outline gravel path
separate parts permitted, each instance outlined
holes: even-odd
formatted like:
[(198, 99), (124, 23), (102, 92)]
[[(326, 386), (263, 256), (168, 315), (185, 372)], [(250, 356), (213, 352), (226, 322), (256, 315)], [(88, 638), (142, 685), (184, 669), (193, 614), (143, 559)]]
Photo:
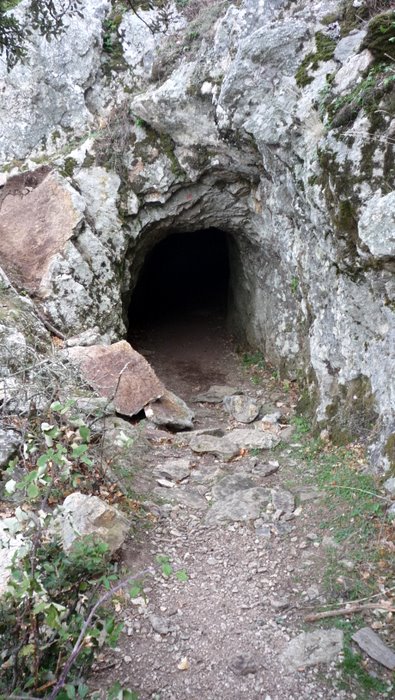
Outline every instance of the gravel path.
[[(160, 560), (166, 564), (143, 583), (143, 591), (134, 599), (120, 601), (120, 617), (126, 625), (115, 650), (98, 658), (92, 684), (103, 692), (115, 680), (136, 691), (140, 700), (221, 700), (359, 699), (357, 695), (339, 689), (338, 663), (342, 649), (342, 632), (327, 625), (305, 625), (304, 616), (326, 600), (322, 579), (327, 548), (334, 542), (320, 527), (325, 508), (320, 493), (312, 486), (311, 475), (295, 456), (297, 452), (289, 421), (294, 412), (296, 397), (292, 386), (285, 392), (270, 371), (253, 366), (243, 367), (224, 332), (216, 345), (194, 326), (194, 339), (162, 343), (160, 353), (156, 350), (158, 337), (143, 337), (140, 346), (166, 384), (189, 402), (212, 384), (230, 384), (262, 407), (256, 423), (242, 424), (224, 409), (223, 403), (194, 402), (197, 429), (218, 427), (226, 437), (235, 428), (273, 431), (289, 444), (282, 450), (240, 449), (238, 456), (228, 462), (210, 453), (198, 453), (190, 450), (190, 433), (170, 433), (145, 424), (143, 430), (150, 447), (147, 469), (151, 486), (146, 502), (152, 513), (153, 525), (148, 531), (137, 531), (126, 547), (125, 564), (130, 572), (137, 572)], [(260, 422), (263, 415), (274, 411), (281, 415), (271, 426)], [(251, 500), (258, 499), (259, 512), (250, 517)]]

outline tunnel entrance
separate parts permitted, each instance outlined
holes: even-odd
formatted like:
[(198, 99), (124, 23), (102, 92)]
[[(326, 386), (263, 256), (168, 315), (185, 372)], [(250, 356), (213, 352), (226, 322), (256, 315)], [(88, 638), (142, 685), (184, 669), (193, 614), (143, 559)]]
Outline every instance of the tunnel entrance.
[(221, 230), (211, 228), (200, 231), (170, 234), (153, 248), (146, 258), (130, 301), (128, 316), (128, 339), (132, 346), (147, 357), (159, 376), (171, 390), (188, 399), (195, 389), (204, 387), (211, 383), (220, 383), (223, 376), (223, 360), (230, 342), (226, 327), (226, 322), (230, 277), (229, 250), (229, 236)]

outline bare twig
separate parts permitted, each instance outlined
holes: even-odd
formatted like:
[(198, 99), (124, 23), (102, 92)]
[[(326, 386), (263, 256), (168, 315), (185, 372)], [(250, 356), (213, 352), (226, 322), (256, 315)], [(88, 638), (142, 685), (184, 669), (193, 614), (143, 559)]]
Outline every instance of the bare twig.
[(87, 618), (82, 627), (81, 631), (70, 655), (64, 666), (61, 674), (48, 699), (49, 700), (55, 700), (61, 690), (65, 684), (70, 670), (78, 657), (83, 647), (84, 640), (96, 611), (113, 597), (119, 591), (131, 582), (139, 579), (149, 574), (155, 574), (154, 568), (149, 568), (131, 576), (130, 576), (120, 582), (109, 591), (104, 594), (96, 603), (91, 610)]
[(339, 485), (330, 485), (325, 488), (337, 490), (335, 489), (341, 489), (350, 491), (354, 492), (358, 492), (366, 494), (387, 502), (392, 502), (391, 498), (383, 496), (381, 496), (374, 492), (354, 487), (351, 487)]
[(368, 603), (360, 605), (353, 605), (348, 607), (344, 607), (336, 609), (307, 615), (304, 619), (305, 622), (311, 622), (334, 617), (354, 614), (366, 610), (380, 610), (388, 612), (395, 612), (395, 607), (386, 604), (372, 603)]

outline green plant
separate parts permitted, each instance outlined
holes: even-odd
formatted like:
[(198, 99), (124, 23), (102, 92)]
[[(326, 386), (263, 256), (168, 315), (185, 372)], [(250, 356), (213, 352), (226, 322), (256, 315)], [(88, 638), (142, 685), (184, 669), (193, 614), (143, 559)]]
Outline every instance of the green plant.
[(26, 10), (25, 21), (21, 22), (12, 12), (13, 8), (19, 4), (19, 0), (0, 0), (0, 56), (4, 57), (7, 69), (11, 69), (18, 62), (27, 58), (27, 45), (31, 38), (33, 32), (37, 31), (49, 41), (54, 37), (59, 37), (64, 31), (66, 26), (65, 19), (75, 16), (82, 16), (81, 9), (81, 0), (61, 0), (57, 2), (53, 0), (30, 0)]
[(298, 289), (299, 284), (299, 280), (297, 277), (293, 277), (291, 281), (291, 286), (290, 284), (292, 294), (295, 295)]
[(248, 369), (252, 368), (265, 369), (266, 365), (264, 357), (262, 351), (258, 351), (251, 353), (247, 352), (243, 354), (242, 359), (242, 363), (244, 368)]
[[(6, 484), (6, 492), (10, 495), (21, 492), (25, 506), (16, 508), (15, 515), (9, 522), (10, 535), (23, 534), (23, 540), (11, 566), (8, 588), (0, 600), (0, 664), (2, 671), (0, 682), (0, 694), (32, 693), (35, 697), (66, 698), (85, 697), (88, 691), (83, 679), (93, 660), (95, 650), (105, 644), (114, 646), (122, 629), (109, 605), (114, 594), (130, 580), (118, 582), (118, 566), (109, 559), (107, 545), (87, 539), (75, 542), (71, 550), (66, 553), (61, 544), (56, 510), (49, 509), (69, 490), (80, 484), (80, 480), (84, 475), (91, 476), (95, 468), (94, 461), (88, 454), (91, 442), (91, 432), (89, 427), (72, 415), (73, 401), (61, 403), (56, 401), (51, 404), (46, 421), (28, 431), (21, 458), (14, 459), (7, 470), (9, 478)], [(25, 475), (18, 482), (12, 477), (19, 461)]]

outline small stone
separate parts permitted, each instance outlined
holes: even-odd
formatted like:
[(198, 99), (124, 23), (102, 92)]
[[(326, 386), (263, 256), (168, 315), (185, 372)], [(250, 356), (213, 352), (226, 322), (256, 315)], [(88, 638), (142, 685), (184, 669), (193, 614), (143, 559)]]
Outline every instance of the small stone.
[(160, 398), (155, 401), (150, 402), (144, 409), (146, 417), (158, 426), (162, 426), (176, 430), (191, 429), (193, 426), (194, 413), (181, 398), (177, 396), (172, 392), (165, 390)]
[(268, 525), (261, 525), (263, 526), (259, 526), (256, 530), (256, 534), (260, 536), (269, 539), (271, 536), (271, 527)]
[(153, 614), (149, 614), (148, 618), (154, 631), (161, 635), (166, 635), (175, 630), (175, 626), (170, 619)]
[(242, 654), (240, 654), (234, 658), (231, 662), (229, 666), (230, 670), (236, 675), (241, 676), (245, 676), (251, 674), (256, 674), (258, 670), (258, 665), (256, 661), (252, 657)]
[(384, 482), (383, 486), (386, 492), (390, 494), (391, 495), (395, 495), (395, 477), (391, 477)]
[(226, 396), (223, 400), (223, 404), (226, 411), (237, 421), (243, 423), (252, 423), (257, 417), (259, 415), (260, 407), (254, 400), (247, 396), (239, 395), (234, 395), (232, 396)]
[(278, 597), (271, 597), (270, 600), (270, 604), (273, 609), (277, 611), (283, 610), (289, 607), (289, 598), (285, 596), (280, 598)]
[(182, 671), (185, 671), (189, 669), (190, 665), (188, 660), (187, 657), (183, 657), (177, 666), (178, 669)]
[(284, 514), (287, 515), (292, 513), (294, 509), (295, 505), (295, 500), (293, 494), (287, 491), (283, 490), (276, 490), (272, 489), (272, 501), (274, 509), (280, 513), (280, 515)]
[(279, 462), (267, 462), (269, 463), (257, 462), (252, 468), (252, 473), (256, 474), (263, 477), (269, 476), (278, 471), (279, 467)]
[(314, 585), (311, 585), (306, 591), (306, 596), (308, 600), (314, 600), (319, 597), (320, 593), (318, 586)]
[(75, 491), (64, 500), (59, 520), (64, 551), (70, 551), (75, 541), (80, 541), (86, 538), (93, 539), (97, 542), (105, 543), (108, 547), (110, 555), (118, 550), (125, 540), (130, 528), (130, 524), (123, 514), (114, 507), (109, 505), (96, 496), (90, 496)]

